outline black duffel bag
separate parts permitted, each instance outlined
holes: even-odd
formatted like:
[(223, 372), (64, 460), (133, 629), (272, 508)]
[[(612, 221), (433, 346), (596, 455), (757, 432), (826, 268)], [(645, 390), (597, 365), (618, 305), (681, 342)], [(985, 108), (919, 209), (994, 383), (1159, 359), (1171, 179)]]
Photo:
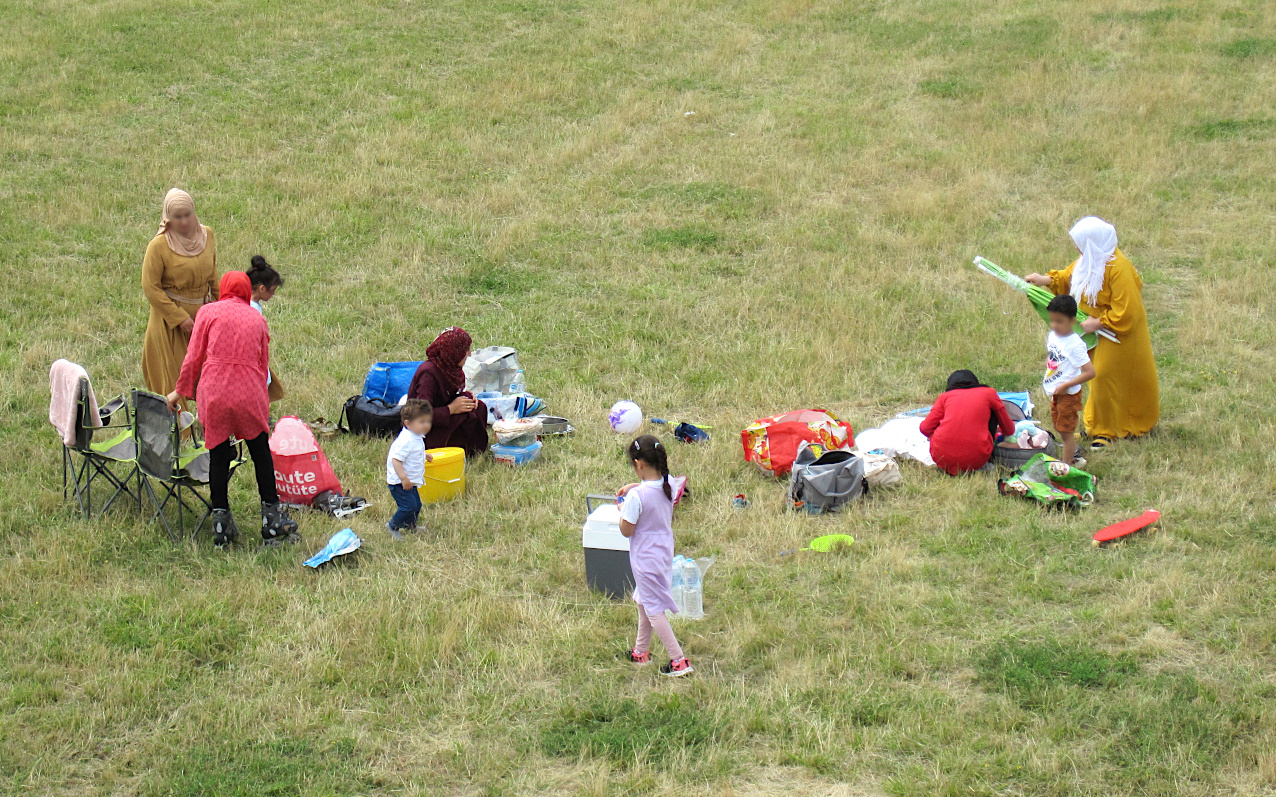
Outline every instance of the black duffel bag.
[(373, 437), (391, 437), (397, 435), (402, 426), (399, 406), (387, 404), (384, 400), (355, 395), (349, 398), (345, 403), (338, 425), (338, 430)]

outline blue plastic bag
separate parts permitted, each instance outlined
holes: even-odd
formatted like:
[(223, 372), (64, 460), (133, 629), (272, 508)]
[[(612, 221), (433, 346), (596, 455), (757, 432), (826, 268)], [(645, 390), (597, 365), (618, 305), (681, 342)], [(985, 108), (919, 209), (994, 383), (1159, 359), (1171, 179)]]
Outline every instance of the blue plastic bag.
[[(1003, 401), (1016, 405), (1023, 413), (1026, 419), (1032, 419), (1035, 406), (1031, 400), (1030, 394), (1026, 391), (1002, 391), (997, 394)], [(928, 406), (899, 413), (896, 417), (925, 417), (933, 407)]]
[(1033, 418), (1033, 411), (1035, 408), (1028, 392), (1024, 391), (1018, 392), (1003, 391), (998, 393), (999, 397), (1004, 401), (1007, 401), (1018, 406), (1028, 420)]
[(327, 544), (325, 548), (303, 563), (307, 567), (316, 568), (338, 556), (344, 555), (352, 552), (361, 546), (361, 541), (349, 527), (334, 534)]
[(396, 404), (407, 394), (411, 381), (422, 361), (404, 361), (400, 362), (378, 362), (373, 364), (366, 377), (363, 392), (363, 397), (380, 399), (391, 405)]

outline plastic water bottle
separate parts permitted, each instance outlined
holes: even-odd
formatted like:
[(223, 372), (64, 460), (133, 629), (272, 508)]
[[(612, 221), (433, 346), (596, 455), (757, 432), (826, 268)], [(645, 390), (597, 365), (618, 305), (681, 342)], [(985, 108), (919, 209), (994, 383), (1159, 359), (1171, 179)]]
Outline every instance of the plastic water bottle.
[(678, 555), (673, 560), (672, 566), (671, 587), (672, 596), (679, 613), (684, 612), (684, 561), (685, 557)]
[(687, 557), (683, 561), (684, 574), (683, 578), (684, 588), (684, 616), (688, 619), (697, 620), (703, 618), (703, 597), (701, 573), (698, 564), (693, 558)]
[(509, 389), (510, 394), (515, 395), (526, 392), (526, 388), (525, 375), (523, 370), (519, 369)]

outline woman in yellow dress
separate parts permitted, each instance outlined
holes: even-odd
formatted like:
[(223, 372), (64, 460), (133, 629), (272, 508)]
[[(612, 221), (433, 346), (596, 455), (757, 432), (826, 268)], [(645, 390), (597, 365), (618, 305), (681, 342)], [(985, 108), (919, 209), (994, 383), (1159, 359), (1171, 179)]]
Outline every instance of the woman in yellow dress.
[(1029, 283), (1050, 289), (1056, 295), (1071, 293), (1088, 317), (1081, 325), (1086, 332), (1110, 331), (1119, 342), (1114, 342), (1101, 335), (1091, 355), (1096, 373), (1084, 411), (1085, 428), (1094, 449), (1106, 447), (1112, 440), (1143, 435), (1151, 430), (1159, 420), (1159, 387), (1146, 313), (1141, 294), (1142, 280), (1137, 270), (1118, 248), (1115, 227), (1096, 217), (1082, 218), (1069, 232), (1081, 255), (1066, 269), (1025, 276)]
[(194, 324), (194, 318), (200, 307), (220, 297), (213, 231), (199, 223), (190, 194), (174, 187), (165, 196), (159, 230), (147, 247), (142, 269), (142, 289), (151, 307), (143, 346), (142, 365), (143, 377), (148, 390), (166, 396), (175, 389)]

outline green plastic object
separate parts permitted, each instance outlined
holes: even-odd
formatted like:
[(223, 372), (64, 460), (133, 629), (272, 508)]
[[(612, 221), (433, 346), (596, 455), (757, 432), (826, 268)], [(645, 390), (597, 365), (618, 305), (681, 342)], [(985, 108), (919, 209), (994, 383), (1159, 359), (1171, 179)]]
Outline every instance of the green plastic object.
[(854, 543), (853, 536), (846, 534), (832, 534), (819, 537), (811, 540), (807, 548), (801, 550), (826, 553), (838, 546), (848, 547)]
[(1075, 467), (1069, 466), (1053, 457), (1040, 453), (1034, 456), (1021, 468), (1007, 478), (999, 480), (998, 489), (1002, 495), (1022, 497), (1048, 507), (1076, 509), (1089, 506), (1095, 499), (1097, 480), (1092, 474)]
[[(1054, 298), (1054, 294), (1044, 288), (1031, 285), (1020, 277), (1005, 270), (981, 256), (977, 256), (972, 263), (980, 270), (997, 278), (1008, 285), (1025, 294), (1034, 308), (1043, 320), (1049, 322), (1047, 307), (1050, 301)], [(1075, 327), (1076, 333), (1081, 336), (1088, 349), (1093, 349), (1097, 343), (1097, 334), (1083, 332), (1081, 322), (1087, 319), (1087, 315), (1079, 310)]]

